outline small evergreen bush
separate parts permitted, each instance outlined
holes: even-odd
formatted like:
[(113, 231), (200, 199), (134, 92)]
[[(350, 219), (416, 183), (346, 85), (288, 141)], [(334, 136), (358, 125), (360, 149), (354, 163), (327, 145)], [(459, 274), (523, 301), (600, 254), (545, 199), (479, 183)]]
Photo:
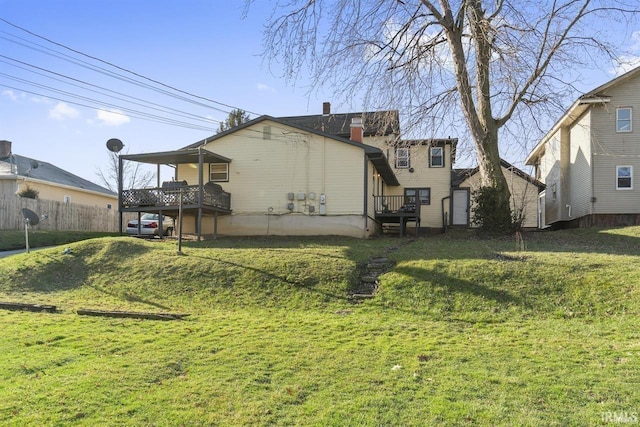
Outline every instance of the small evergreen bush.
[(18, 196), (24, 198), (37, 199), (39, 195), (39, 191), (27, 185), (24, 189), (19, 192), (18, 191)]

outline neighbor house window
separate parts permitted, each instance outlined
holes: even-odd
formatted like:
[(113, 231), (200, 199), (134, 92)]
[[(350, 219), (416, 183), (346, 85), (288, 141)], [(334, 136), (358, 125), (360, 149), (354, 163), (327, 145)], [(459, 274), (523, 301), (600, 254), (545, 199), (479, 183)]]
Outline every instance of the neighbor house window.
[(229, 182), (229, 163), (210, 163), (210, 181), (219, 182)]
[(396, 168), (410, 168), (410, 152), (409, 147), (395, 147), (396, 163)]
[(65, 194), (63, 201), (64, 199), (64, 203), (70, 203), (71, 201), (71, 197), (66, 195)]
[(632, 166), (617, 166), (616, 168), (617, 172), (616, 189), (620, 190), (629, 189), (633, 189), (633, 177)]
[(107, 203), (106, 206), (107, 209), (112, 209), (112, 205), (111, 203)]
[(632, 109), (629, 107), (625, 107), (623, 108), (618, 108), (616, 115), (616, 132), (632, 132)]
[(430, 167), (444, 167), (444, 151), (443, 147), (431, 147), (430, 150)]
[(416, 195), (421, 205), (426, 205), (430, 204), (430, 188), (406, 188), (404, 191), (405, 203), (416, 203)]

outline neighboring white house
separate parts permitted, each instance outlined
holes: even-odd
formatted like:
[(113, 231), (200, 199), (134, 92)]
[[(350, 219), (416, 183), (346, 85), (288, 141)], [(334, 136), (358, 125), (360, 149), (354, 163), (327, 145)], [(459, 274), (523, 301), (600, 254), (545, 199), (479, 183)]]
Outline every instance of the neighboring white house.
[(640, 224), (640, 182), (637, 176), (640, 171), (640, 123), (634, 113), (640, 111), (640, 68), (636, 68), (580, 97), (540, 141), (526, 159), (525, 164), (535, 166), (537, 178), (546, 184), (546, 189), (540, 196), (541, 226), (575, 225), (579, 226)]

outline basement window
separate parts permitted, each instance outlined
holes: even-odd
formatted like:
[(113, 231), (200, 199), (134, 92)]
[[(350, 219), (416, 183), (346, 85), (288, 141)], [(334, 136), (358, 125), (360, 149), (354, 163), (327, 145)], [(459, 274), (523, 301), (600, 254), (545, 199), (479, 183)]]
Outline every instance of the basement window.
[(633, 190), (633, 181), (632, 183), (633, 177), (632, 166), (617, 166), (616, 169), (617, 178), (616, 181), (616, 190)]
[(210, 181), (217, 182), (229, 182), (229, 163), (210, 163)]

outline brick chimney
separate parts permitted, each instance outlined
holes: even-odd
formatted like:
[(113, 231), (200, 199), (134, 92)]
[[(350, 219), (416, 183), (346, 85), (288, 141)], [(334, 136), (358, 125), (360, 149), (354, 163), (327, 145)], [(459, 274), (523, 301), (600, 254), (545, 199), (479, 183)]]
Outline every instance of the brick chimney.
[(363, 143), (363, 122), (362, 117), (353, 117), (350, 126), (350, 139), (353, 141)]
[(326, 115), (330, 115), (331, 111), (331, 106), (330, 102), (323, 102), (323, 115), (328, 116)]
[(2, 158), (6, 158), (10, 156), (12, 152), (12, 144), (10, 141), (6, 140), (0, 140), (0, 159)]

